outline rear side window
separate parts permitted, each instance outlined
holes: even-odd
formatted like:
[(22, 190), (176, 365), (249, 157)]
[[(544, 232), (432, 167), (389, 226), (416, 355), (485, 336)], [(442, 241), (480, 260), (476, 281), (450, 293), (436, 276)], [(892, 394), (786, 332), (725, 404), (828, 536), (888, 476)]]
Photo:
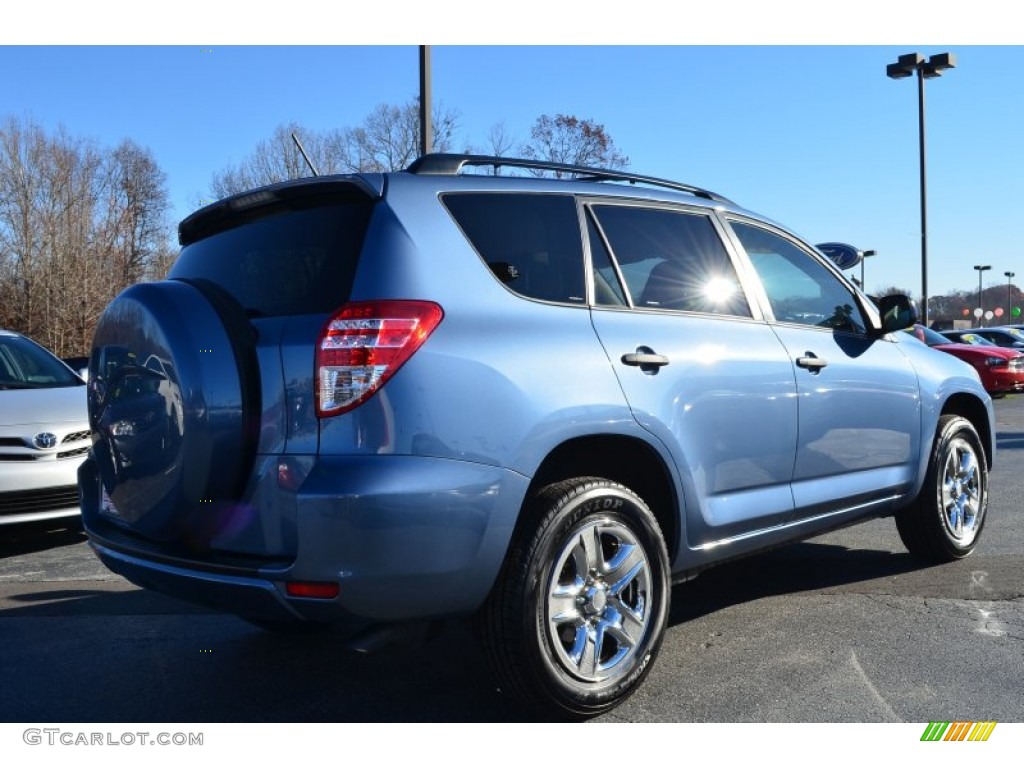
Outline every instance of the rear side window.
[(269, 207), (265, 211), (247, 212), (244, 222), (186, 246), (169, 274), (170, 278), (197, 278), (212, 281), (229, 292), (252, 317), (324, 313), (336, 308), (348, 299), (359, 255), (372, 209), (372, 203), (365, 198), (333, 197), (328, 200), (317, 198), (314, 204), (308, 199)]
[(513, 291), (529, 298), (566, 303), (585, 303), (585, 279), (581, 233), (575, 202), (571, 196), (491, 193), (446, 194), (442, 200), (473, 246), (497, 278)]

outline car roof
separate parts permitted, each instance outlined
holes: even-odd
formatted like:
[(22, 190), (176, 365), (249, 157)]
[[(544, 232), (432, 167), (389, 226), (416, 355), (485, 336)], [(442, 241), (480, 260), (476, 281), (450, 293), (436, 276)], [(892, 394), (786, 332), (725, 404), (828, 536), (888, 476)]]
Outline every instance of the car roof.
[[(685, 204), (738, 214), (789, 231), (784, 225), (742, 207), (725, 197), (695, 185), (620, 170), (496, 156), (437, 153), (421, 157), (406, 169), (381, 173), (359, 173), (304, 177), (255, 188), (221, 199), (190, 214), (179, 225), (179, 242), (184, 245), (198, 238), (208, 222), (251, 206), (255, 207), (277, 199), (342, 191), (364, 195), (370, 200), (386, 196), (389, 186), (408, 189), (412, 185), (424, 186), (427, 195), (455, 191), (513, 191), (522, 193), (559, 191), (568, 194)], [(510, 167), (527, 172), (519, 175), (497, 175), (499, 169)], [(466, 168), (492, 167), (494, 173), (465, 173)], [(560, 176), (531, 175), (531, 172), (565, 174)]]

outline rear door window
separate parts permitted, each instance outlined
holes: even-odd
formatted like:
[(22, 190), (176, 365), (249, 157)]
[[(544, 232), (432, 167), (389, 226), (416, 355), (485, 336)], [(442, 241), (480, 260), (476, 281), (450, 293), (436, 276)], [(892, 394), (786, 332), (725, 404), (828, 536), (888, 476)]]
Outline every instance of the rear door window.
[(442, 201), (473, 246), (495, 276), (512, 291), (530, 298), (561, 303), (584, 304), (586, 300), (582, 239), (575, 199), (567, 195), (485, 193), (451, 193), (443, 196)]

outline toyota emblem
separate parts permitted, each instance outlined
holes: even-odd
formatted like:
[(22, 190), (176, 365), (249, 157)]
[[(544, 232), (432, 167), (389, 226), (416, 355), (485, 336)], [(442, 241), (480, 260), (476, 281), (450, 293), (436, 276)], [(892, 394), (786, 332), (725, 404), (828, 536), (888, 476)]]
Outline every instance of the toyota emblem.
[(37, 448), (44, 449), (51, 449), (57, 445), (57, 439), (56, 435), (46, 432), (45, 432), (34, 435), (33, 442)]

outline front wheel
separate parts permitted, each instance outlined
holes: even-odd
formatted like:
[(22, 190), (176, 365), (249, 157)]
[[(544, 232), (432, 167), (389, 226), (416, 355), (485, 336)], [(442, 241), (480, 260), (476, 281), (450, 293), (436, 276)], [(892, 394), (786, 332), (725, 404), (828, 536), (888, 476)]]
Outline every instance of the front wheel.
[(946, 562), (966, 557), (974, 551), (984, 524), (988, 503), (988, 474), (986, 457), (979, 437), (971, 422), (959, 416), (945, 415), (940, 420), (924, 484), (918, 498), (896, 515), (896, 523), (902, 541), (912, 554), (934, 562)]
[(666, 625), (670, 596), (668, 557), (659, 526), (645, 503), (632, 491), (612, 481), (598, 478), (578, 478), (550, 485), (536, 494), (524, 510), (526, 517), (510, 551), (502, 573), (477, 620), (489, 662), (501, 688), (534, 707), (576, 717), (597, 715), (616, 706), (638, 689), (659, 649)]

